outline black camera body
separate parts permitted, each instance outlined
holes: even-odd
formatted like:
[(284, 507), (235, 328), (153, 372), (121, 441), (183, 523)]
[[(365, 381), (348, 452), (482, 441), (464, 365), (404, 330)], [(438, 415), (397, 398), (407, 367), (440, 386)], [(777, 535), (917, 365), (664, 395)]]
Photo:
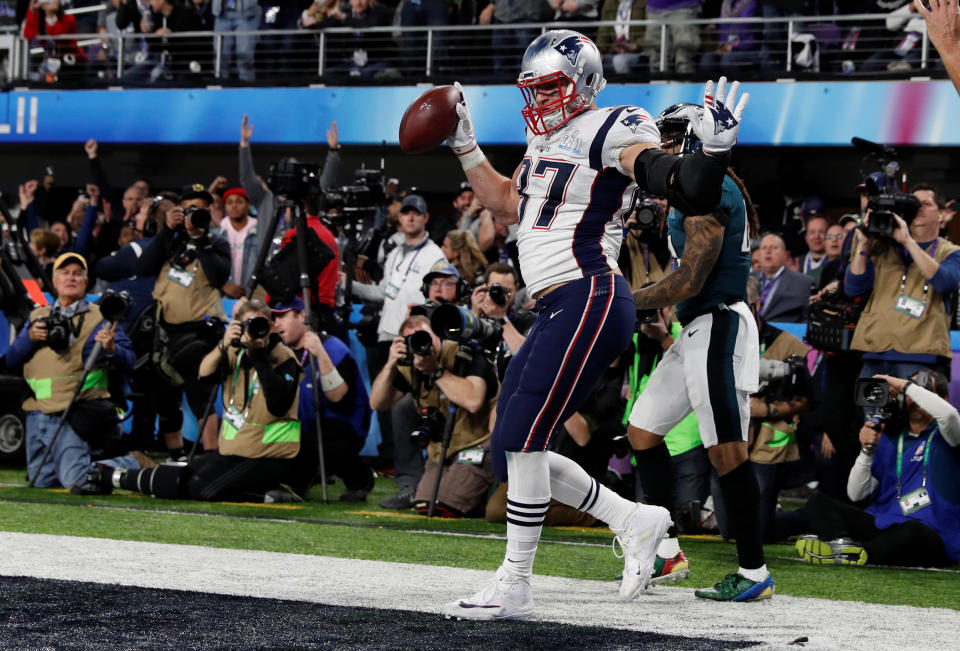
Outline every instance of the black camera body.
[(441, 442), (443, 437), (443, 433), (445, 422), (445, 418), (442, 412), (436, 407), (425, 407), (419, 409), (417, 422), (410, 434), (410, 439), (419, 449), (424, 449), (428, 446), (430, 442)]
[[(262, 339), (268, 336), (271, 330), (271, 323), (266, 317), (260, 316), (254, 316), (244, 320), (240, 323), (241, 329), (241, 335), (246, 334), (253, 340)], [(230, 344), (236, 347), (242, 346), (241, 339), (234, 339)]]
[(288, 198), (300, 198), (311, 195), (322, 194), (322, 189), (320, 185), (320, 167), (313, 164), (299, 162), (294, 159), (281, 159), (270, 165), (268, 177), (268, 186), (277, 195), (282, 195)]
[(421, 330), (408, 335), (404, 336), (404, 340), (406, 347), (406, 355), (404, 359), (398, 361), (398, 364), (409, 366), (413, 364), (413, 359), (414, 355), (426, 356), (431, 354), (433, 343), (429, 332)]
[(62, 355), (66, 353), (69, 348), (70, 342), (70, 338), (73, 328), (70, 318), (59, 312), (53, 312), (49, 316), (39, 319), (40, 323), (44, 324), (47, 330), (47, 337), (43, 344), (49, 347), (58, 354)]
[(641, 325), (646, 324), (653, 324), (658, 322), (659, 318), (659, 310), (655, 308), (650, 309), (638, 309), (636, 312), (636, 325), (638, 333)]
[(785, 400), (790, 400), (795, 396), (809, 394), (811, 380), (805, 357), (798, 355), (792, 355), (783, 361), (760, 358), (759, 378), (761, 386), (760, 394)]
[(488, 293), (492, 301), (500, 307), (505, 307), (507, 303), (508, 290), (499, 283), (493, 283), (488, 286)]
[(869, 198), (868, 207), (871, 211), (868, 222), (864, 228), (865, 233), (874, 237), (880, 237), (891, 238), (897, 226), (894, 214), (899, 215), (909, 227), (920, 208), (920, 200), (912, 194), (880, 194)]
[(212, 223), (212, 217), (210, 212), (206, 209), (196, 206), (190, 206), (184, 210), (185, 218), (193, 227), (200, 230), (207, 231)]
[(185, 242), (182, 246), (175, 248), (170, 259), (171, 264), (181, 270), (185, 269), (198, 259), (199, 250), (195, 244)]
[(119, 292), (107, 289), (101, 297), (98, 303), (101, 313), (104, 319), (109, 322), (121, 321), (125, 316), (132, 302), (129, 292), (125, 291)]
[(866, 377), (857, 379), (855, 390), (855, 404), (860, 407), (872, 409), (870, 420), (879, 428), (893, 421), (898, 417), (901, 410), (898, 402), (891, 402), (889, 394), (888, 385), (886, 380)]
[(655, 201), (653, 196), (640, 191), (634, 205), (636, 213), (635, 219), (631, 221), (627, 224), (628, 228), (635, 230), (655, 230), (659, 228), (662, 215), (661, 207)]

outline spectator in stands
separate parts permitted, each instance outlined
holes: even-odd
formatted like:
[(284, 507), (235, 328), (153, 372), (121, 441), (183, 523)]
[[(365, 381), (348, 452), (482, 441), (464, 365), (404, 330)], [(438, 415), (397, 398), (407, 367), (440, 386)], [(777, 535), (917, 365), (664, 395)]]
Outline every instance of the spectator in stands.
[(487, 264), (487, 260), (479, 248), (473, 234), (469, 231), (454, 230), (447, 233), (443, 240), (442, 250), (447, 260), (455, 266), (468, 284), (472, 285), (482, 273)]
[(225, 36), (222, 40), (220, 77), (229, 78), (232, 68), (234, 56), (236, 58), (236, 67), (239, 80), (252, 83), (255, 79), (254, 59), (257, 37), (255, 32), (259, 29), (261, 12), (260, 5), (255, 0), (212, 0), (211, 8), (214, 19), (214, 29), (218, 32), (254, 32), (232, 36)]
[(199, 17), (204, 31), (214, 31), (215, 27), (215, 17), (212, 10), (213, 0), (190, 0), (188, 5)]
[(960, 285), (960, 247), (939, 236), (940, 210), (944, 203), (942, 195), (931, 184), (918, 184), (911, 189), (920, 202), (920, 209), (909, 225), (897, 214), (892, 241), (869, 237), (859, 228), (854, 234), (852, 258), (845, 275), (844, 290), (849, 297), (870, 295), (854, 333), (851, 348), (865, 352), (861, 377), (869, 377), (881, 372), (908, 378), (920, 368), (948, 371), (952, 355), (946, 299)]
[(260, 238), (257, 228), (258, 220), (250, 216), (250, 201), (244, 188), (231, 188), (224, 193), (224, 203), (227, 219), (221, 222), (220, 227), (211, 230), (211, 234), (225, 239), (229, 242), (231, 250), (231, 273), (228, 282), (223, 285), (222, 290), (226, 296), (236, 299), (245, 295), (245, 286), (254, 270), (260, 246)]
[[(495, 25), (533, 23), (540, 22), (545, 16), (547, 5), (543, 0), (496, 0), (488, 2), (480, 12), (478, 19), (479, 25)], [(539, 34), (538, 30), (526, 28), (492, 30), (490, 43), (493, 54), (493, 65), (495, 73), (509, 70), (515, 76), (513, 67), (531, 41)]]
[(218, 501), (293, 501), (297, 498), (278, 485), (288, 483), (294, 472), (294, 460), (300, 448), (300, 426), (297, 416), (301, 368), (293, 353), (274, 332), (257, 339), (240, 324), (255, 318), (271, 319), (271, 310), (260, 301), (241, 300), (235, 307), (233, 317), (220, 342), (203, 359), (199, 368), (200, 378), (206, 382), (222, 383), (223, 425), (217, 440), (217, 449), (195, 458), (187, 465), (163, 465), (147, 470), (119, 472), (109, 468), (98, 468), (92, 475), (92, 481), (108, 492), (115, 488), (147, 493), (161, 498)]
[[(78, 494), (98, 493), (97, 487), (90, 484), (86, 476), (91, 467), (91, 450), (100, 448), (119, 428), (112, 403), (107, 410), (95, 409), (93, 401), (109, 399), (107, 387), (109, 366), (123, 372), (133, 369), (134, 356), (129, 341), (121, 328), (111, 327), (102, 317), (98, 306), (87, 302), (85, 296), (88, 283), (86, 259), (74, 253), (66, 253), (58, 257), (53, 266), (53, 283), (58, 295), (54, 305), (35, 308), (6, 355), (6, 364), (14, 372), (21, 370), (32, 391), (31, 396), (21, 405), (26, 413), (26, 447), (28, 475), (33, 485), (40, 487), (62, 486)], [(55, 339), (46, 318), (57, 315), (69, 321), (70, 336)], [(54, 441), (62, 414), (69, 404), (82, 377), (86, 379), (72, 412), (82, 417), (66, 420)], [(139, 467), (139, 463), (130, 456), (100, 461), (111, 466)], [(97, 342), (102, 347), (92, 372), (84, 377), (84, 366)], [(90, 405), (90, 409), (81, 411), (83, 405)]]
[[(76, 19), (71, 15), (65, 13), (60, 0), (31, 0), (23, 24), (22, 35), (25, 39), (32, 40), (40, 35), (55, 36), (78, 34)], [(41, 44), (51, 58), (59, 61), (63, 65), (69, 66), (86, 61), (86, 53), (73, 38), (65, 40), (48, 41)], [(59, 71), (51, 68), (51, 72), (55, 74)]]
[(149, 0), (121, 0), (117, 10), (116, 23), (119, 30), (126, 31), (130, 26), (135, 33), (152, 33), (152, 28), (151, 5)]
[[(472, 186), (465, 181), (460, 183), (459, 189), (452, 202), (453, 213), (446, 213), (440, 218), (434, 218), (431, 227), (431, 237), (437, 244), (441, 244), (447, 233), (454, 229), (467, 230), (473, 224), (482, 206), (476, 201)], [(476, 234), (476, 225), (473, 232)]]
[(615, 21), (614, 26), (603, 26), (598, 29), (597, 46), (603, 56), (604, 71), (608, 74), (628, 74), (639, 67), (642, 56), (644, 26), (630, 25), (629, 21), (644, 20), (646, 4), (643, 0), (604, 0), (601, 7), (600, 21)]
[[(716, 45), (714, 51), (704, 53), (700, 59), (700, 73), (709, 77), (718, 74), (741, 75), (750, 66), (759, 61), (759, 55), (755, 35), (755, 25), (748, 23), (725, 23), (707, 26), (713, 33)], [(755, 16), (757, 11), (757, 0), (722, 0), (720, 18), (747, 18)]]
[(49, 230), (37, 228), (31, 231), (29, 245), (31, 250), (37, 258), (39, 263), (49, 275), (52, 270), (52, 265), (57, 251), (60, 247), (61, 242), (58, 235)]
[(295, 460), (296, 470), (290, 483), (295, 492), (304, 498), (317, 475), (319, 466), (313, 393), (313, 378), (307, 363), (310, 354), (317, 360), (317, 377), (320, 383), (321, 427), (326, 474), (340, 476), (346, 488), (339, 500), (347, 502), (363, 502), (374, 484), (373, 472), (360, 458), (359, 453), (363, 447), (369, 426), (370, 414), (369, 400), (356, 363), (346, 345), (336, 337), (316, 333), (306, 327), (303, 299), (296, 297), (291, 300), (273, 305), (274, 329), (294, 352), (304, 369), (301, 385), (298, 415), (301, 425), (301, 449)]
[(861, 67), (862, 72), (883, 72), (887, 71), (898, 72), (909, 71), (921, 62), (921, 42), (924, 29), (923, 18), (917, 14), (917, 9), (911, 1), (907, 3), (889, 13), (886, 22), (886, 28), (891, 32), (902, 32), (901, 39), (893, 50), (886, 49), (875, 52), (868, 57)]
[[(701, 0), (647, 0), (647, 20), (672, 21), (666, 31), (668, 60), (664, 64), (663, 71), (683, 74), (691, 74), (697, 71), (697, 52), (700, 46), (700, 26), (686, 22), (699, 18)], [(647, 27), (644, 37), (644, 50), (649, 61), (651, 73), (660, 73), (661, 61), (661, 29), (659, 25), (652, 25)]]
[(878, 426), (872, 421), (866, 422), (860, 432), (861, 452), (849, 476), (847, 487), (848, 497), (855, 502), (870, 499), (872, 504), (864, 511), (816, 492), (809, 500), (804, 510), (814, 535), (801, 537), (795, 545), (801, 557), (813, 564), (861, 564), (911, 566), (946, 566), (960, 562), (960, 417), (948, 400), (948, 381), (942, 374), (922, 369), (908, 380), (887, 375), (875, 376), (887, 382), (892, 397), (904, 396), (901, 419)]
[[(586, 22), (599, 20), (599, 0), (546, 0), (553, 11), (553, 20), (559, 22)], [(577, 29), (589, 38), (596, 39), (596, 29), (591, 26), (580, 25)]]
[[(213, 237), (186, 217), (182, 208), (176, 206), (167, 211), (163, 226), (140, 257), (138, 267), (139, 275), (157, 277), (153, 295), (157, 302), (156, 323), (167, 343), (162, 349), (154, 351), (155, 365), (160, 381), (151, 393), (159, 418), (159, 429), (172, 459), (185, 458), (181, 428), (183, 416), (180, 406), (184, 392), (197, 421), (201, 421), (213, 411), (205, 411), (210, 390), (199, 383), (197, 372), (202, 356), (215, 346), (220, 333), (216, 320), (225, 320), (219, 290), (229, 278), (231, 257), (228, 242), (218, 237)], [(205, 427), (200, 434), (206, 451), (216, 449), (216, 418), (207, 418)]]
[[(150, 42), (150, 53), (144, 63), (136, 65), (129, 75), (139, 81), (148, 80), (155, 81), (161, 77), (179, 79), (201, 72), (205, 66), (209, 67), (209, 62), (212, 55), (207, 39), (182, 38), (154, 39)], [(151, 12), (141, 18), (141, 31), (146, 34), (152, 34), (163, 37), (172, 33), (200, 31), (204, 28), (196, 12), (184, 5), (174, 3), (172, 0), (150, 0)], [(145, 194), (149, 195), (149, 187)]]
[(809, 277), (786, 267), (787, 252), (783, 239), (779, 235), (770, 233), (761, 238), (760, 251), (760, 271), (751, 273), (760, 281), (760, 314), (765, 320), (773, 322), (805, 322), (807, 309), (812, 291), (813, 282)]
[[(847, 230), (841, 224), (832, 224), (827, 229), (824, 239), (824, 246), (825, 258), (820, 267), (820, 278), (818, 288), (818, 293), (814, 295), (818, 301), (825, 291), (836, 291), (839, 279), (845, 271), (845, 266), (849, 261), (849, 248), (846, 256), (843, 255), (844, 243), (847, 238)], [(815, 300), (813, 296), (811, 300)]]
[[(425, 26), (434, 27), (443, 27), (451, 24), (451, 0), (420, 0), (416, 2), (404, 2), (400, 8), (400, 26), (405, 27)], [(425, 33), (402, 32), (401, 39), (407, 58), (414, 59), (422, 57), (427, 43)], [(433, 33), (432, 45), (434, 66), (447, 57), (450, 40), (449, 32), (439, 31)]]
[(824, 217), (817, 215), (807, 218), (805, 228), (804, 237), (808, 250), (800, 262), (800, 271), (814, 280), (814, 282), (818, 287), (823, 263), (827, 260), (825, 239), (828, 223)]
[(917, 12), (927, 24), (927, 34), (940, 55), (948, 73), (958, 93), (960, 93), (960, 15), (957, 11), (956, 3), (952, 3), (947, 0), (928, 0), (929, 10), (924, 4), (924, 0), (914, 0), (914, 6)]
[[(386, 364), (371, 385), (370, 404), (374, 409), (385, 410), (410, 393), (421, 416), (419, 426), (428, 456), (423, 475), (411, 500), (418, 510), (425, 513), (439, 472), (443, 472), (437, 503), (437, 513), (452, 517), (460, 517), (471, 514), (486, 502), (487, 492), (493, 479), (489, 448), (490, 431), (488, 425), (499, 387), (494, 370), (482, 355), (451, 341), (440, 342), (425, 316), (411, 316), (400, 325), (400, 336), (393, 338)], [(454, 410), (453, 430), (446, 458), (440, 459), (445, 417), (450, 409)]]
[(334, 75), (347, 75), (351, 77), (372, 78), (396, 77), (400, 74), (390, 66), (388, 59), (393, 47), (388, 35), (383, 33), (366, 33), (365, 28), (388, 25), (392, 23), (389, 12), (381, 5), (370, 0), (349, 0), (349, 8), (344, 7), (341, 12), (344, 18), (337, 18), (333, 13), (311, 26), (312, 29), (322, 29), (345, 26), (355, 30), (346, 34), (327, 34), (330, 63), (325, 72)]

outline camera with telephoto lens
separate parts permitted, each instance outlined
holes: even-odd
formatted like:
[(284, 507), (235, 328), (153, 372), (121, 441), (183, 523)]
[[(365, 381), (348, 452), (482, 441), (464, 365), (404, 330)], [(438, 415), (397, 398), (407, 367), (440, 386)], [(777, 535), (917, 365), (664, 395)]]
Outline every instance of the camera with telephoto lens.
[(190, 206), (184, 210), (185, 221), (189, 221), (192, 226), (196, 229), (207, 231), (212, 221), (211, 213), (206, 209), (196, 206)]
[(132, 302), (129, 292), (125, 291), (118, 292), (113, 290), (106, 290), (97, 304), (104, 319), (109, 322), (115, 322), (123, 319)]
[(655, 200), (653, 196), (643, 192), (639, 192), (635, 204), (635, 218), (627, 223), (628, 228), (635, 230), (655, 230), (659, 228), (662, 214), (661, 207)]
[(498, 321), (484, 317), (478, 317), (469, 310), (460, 306), (452, 304), (439, 305), (431, 318), (431, 328), (442, 339), (448, 339), (460, 343), (476, 345), (485, 350), (495, 350), (502, 337), (503, 325)]
[(69, 349), (72, 326), (71, 319), (59, 311), (55, 311), (48, 316), (38, 320), (47, 328), (47, 337), (43, 344), (47, 346), (57, 353), (62, 355)]
[(488, 294), (491, 300), (500, 307), (505, 307), (507, 303), (508, 290), (499, 283), (493, 283), (488, 286)]
[(432, 300), (426, 300), (423, 304), (415, 305), (410, 308), (410, 316), (424, 316), (430, 319), (437, 307), (439, 307), (442, 303)]
[(442, 438), (445, 421), (444, 415), (435, 407), (424, 407), (419, 410), (417, 422), (410, 434), (410, 439), (419, 449), (424, 449), (428, 446), (430, 442), (441, 442)]
[(426, 356), (431, 354), (433, 346), (432, 339), (429, 332), (423, 330), (419, 330), (409, 335), (404, 336), (404, 340), (406, 347), (406, 353), (404, 359), (398, 360), (398, 364), (409, 366), (413, 364), (413, 359), (414, 355)]
[[(271, 330), (271, 323), (266, 317), (260, 316), (255, 316), (246, 319), (240, 323), (241, 329), (241, 337), (246, 333), (251, 340), (255, 340), (262, 339), (268, 336)], [(236, 347), (242, 347), (241, 338), (236, 338), (230, 343)]]
[(900, 412), (900, 406), (898, 402), (891, 402), (889, 393), (888, 384), (885, 380), (872, 378), (858, 378), (855, 389), (855, 405), (871, 410), (869, 419), (878, 429), (894, 420)]
[(759, 368), (760, 394), (769, 397), (775, 397), (789, 401), (795, 396), (801, 395), (805, 396), (809, 394), (810, 384), (810, 374), (804, 357), (799, 355), (791, 355), (783, 361), (761, 358)]
[(270, 165), (268, 175), (268, 186), (275, 195), (281, 195), (289, 198), (300, 198), (311, 195), (322, 194), (320, 183), (320, 166), (300, 162), (293, 158), (285, 158), (274, 162)]

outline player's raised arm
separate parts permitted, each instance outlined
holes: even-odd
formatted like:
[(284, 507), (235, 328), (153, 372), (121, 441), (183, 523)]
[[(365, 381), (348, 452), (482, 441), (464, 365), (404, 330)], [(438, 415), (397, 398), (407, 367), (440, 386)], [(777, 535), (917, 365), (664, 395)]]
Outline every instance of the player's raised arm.
[(455, 133), (448, 138), (446, 142), (456, 155), (479, 201), (492, 212), (497, 221), (508, 224), (518, 222), (517, 208), (520, 198), (513, 180), (497, 172), (482, 152), (476, 140), (472, 120), (460, 84), (456, 81), (455, 86), (461, 90), (461, 99), (456, 108), (459, 120)]
[(728, 93), (726, 77), (721, 77), (716, 84), (716, 94), (712, 80), (706, 83), (702, 111), (692, 106), (681, 109), (690, 113), (688, 117), (694, 131), (703, 144), (700, 150), (691, 155), (680, 157), (664, 152), (654, 145), (644, 143), (628, 146), (621, 154), (621, 166), (637, 183), (640, 188), (659, 196), (666, 197), (671, 205), (687, 215), (701, 215), (710, 211), (720, 200), (722, 184), (729, 161), (729, 151), (736, 142), (742, 116), (750, 95), (745, 92), (732, 111), (729, 107), (735, 103), (739, 88), (739, 82), (732, 82)]

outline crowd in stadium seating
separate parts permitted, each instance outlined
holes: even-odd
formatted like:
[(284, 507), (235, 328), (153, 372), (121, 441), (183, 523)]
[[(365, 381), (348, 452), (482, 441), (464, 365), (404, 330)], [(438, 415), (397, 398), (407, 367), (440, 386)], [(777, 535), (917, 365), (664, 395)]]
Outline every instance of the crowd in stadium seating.
[[(166, 497), (279, 501), (305, 498), (317, 476), (320, 426), (327, 473), (344, 481), (343, 500), (365, 501), (377, 469), (394, 475), (397, 491), (380, 506), (503, 521), (505, 488), (497, 486), (490, 466), (489, 441), (502, 374), (532, 323), (535, 304), (525, 289), (517, 257), (517, 227), (498, 224), (465, 182), (429, 203), (395, 178), (374, 180), (372, 196), (337, 185), (341, 174), (336, 124), (331, 125), (325, 167), (305, 194), (258, 177), (251, 153), (252, 124), (244, 117), (236, 170), (170, 191), (102, 166), (96, 141), (85, 143), (90, 175), (80, 194), (66, 201), (52, 174), (20, 185), (18, 223), (38, 264), (66, 301), (25, 314), (5, 308), (8, 321), (23, 328), (5, 360), (8, 373), (24, 373), (35, 395), (24, 408), (42, 416), (38, 442), (28, 449), (30, 473), (39, 486), (62, 484), (80, 493), (124, 488)], [(767, 542), (807, 533), (797, 547), (812, 562), (906, 564), (902, 545), (923, 544), (937, 563), (957, 562), (960, 549), (936, 546), (958, 536), (948, 515), (890, 496), (897, 428), (908, 428), (912, 472), (923, 466), (924, 487), (956, 502), (957, 412), (945, 401), (952, 354), (949, 334), (960, 284), (960, 249), (944, 236), (956, 213), (934, 186), (919, 184), (912, 189), (916, 214), (908, 225), (893, 215), (893, 236), (867, 235), (862, 224), (871, 193), (891, 182), (879, 172), (852, 193), (848, 215), (810, 195), (789, 200), (752, 245), (754, 271), (748, 289), (767, 365), (760, 392), (751, 398), (753, 464), (761, 487), (761, 522)], [(679, 329), (670, 308), (639, 315), (634, 341), (608, 371), (580, 411), (556, 429), (550, 446), (623, 495), (642, 498), (623, 433), (631, 405)], [(95, 341), (109, 341), (110, 380), (85, 387), (78, 402), (88, 408), (107, 399), (133, 408), (127, 435), (115, 437), (116, 417), (91, 440), (64, 414), (71, 385), (47, 383), (59, 364), (48, 351), (58, 311), (80, 322), (66, 335), (73, 364), (83, 363)], [(666, 438), (679, 479), (677, 520), (683, 532), (726, 530), (726, 516), (711, 497), (716, 482), (692, 414)], [(634, 290), (661, 278), (677, 265), (663, 234), (665, 203), (652, 197), (653, 228), (642, 226), (633, 212), (626, 221), (619, 265)], [(305, 211), (312, 283), (307, 305), (296, 290), (265, 296), (265, 270), (250, 284), (263, 248), (282, 277), (284, 260), (296, 267), (294, 214)], [(878, 427), (854, 406), (858, 377), (890, 376), (891, 392), (910, 396), (877, 444)], [(112, 338), (82, 319), (87, 305), (80, 284), (89, 293), (126, 290), (132, 302)], [(781, 324), (823, 320), (826, 305), (856, 312), (846, 345), (822, 345), (809, 329), (807, 344)], [(806, 496), (814, 486), (816, 498), (796, 512), (776, 508), (783, 491)], [(587, 524), (582, 514), (554, 503), (549, 522)], [(376, 457), (359, 457), (374, 422), (381, 439)], [(873, 498), (875, 522), (843, 523)], [(198, 421), (196, 443), (183, 439), (185, 409)], [(937, 431), (943, 439), (926, 462), (917, 435), (931, 447)], [(41, 463), (45, 445), (70, 468)], [(60, 415), (68, 422), (56, 447), (50, 440)]]
[[(16, 18), (23, 36), (43, 47), (45, 53), (32, 57), (31, 69), (34, 80), (67, 81), (78, 77), (116, 79), (118, 63), (128, 83), (200, 83), (215, 77), (249, 83), (315, 77), (318, 73), (319, 34), (335, 27), (351, 30), (325, 34), (324, 77), (388, 80), (425, 75), (427, 39), (424, 31), (369, 32), (370, 27), (430, 27), (558, 22), (617, 21), (613, 26), (580, 28), (598, 41), (608, 75), (714, 75), (718, 70), (741, 77), (786, 71), (789, 42), (790, 69), (795, 72), (851, 73), (908, 72), (921, 68), (923, 24), (912, 1), (882, 2), (784, 2), (736, 0), (541, 0), (457, 2), (446, 0), (325, 0), (270, 3), (239, 0), (110, 0), (105, 11), (70, 15), (65, 8), (82, 9), (94, 0), (32, 0), (18, 3)], [(514, 64), (537, 30), (528, 28), (505, 28), (494, 31), (439, 31), (432, 37), (432, 73), (480, 74), (507, 81), (515, 75)], [(96, 33), (127, 35), (121, 61), (116, 42), (106, 39), (84, 47), (73, 39), (50, 43), (37, 42), (38, 36)], [(697, 19), (759, 18), (786, 19), (798, 16), (838, 16), (837, 21), (794, 22), (788, 34), (786, 22), (750, 23), (688, 23)], [(218, 45), (210, 37), (168, 37), (179, 32), (203, 30), (224, 34)], [(889, 14), (885, 21), (844, 21), (843, 14)], [(670, 20), (669, 27), (628, 25), (628, 20)], [(661, 61), (661, 39), (666, 39), (666, 59)], [(214, 51), (221, 52), (219, 68), (215, 68)], [(287, 34), (275, 34), (276, 30), (295, 30)]]

